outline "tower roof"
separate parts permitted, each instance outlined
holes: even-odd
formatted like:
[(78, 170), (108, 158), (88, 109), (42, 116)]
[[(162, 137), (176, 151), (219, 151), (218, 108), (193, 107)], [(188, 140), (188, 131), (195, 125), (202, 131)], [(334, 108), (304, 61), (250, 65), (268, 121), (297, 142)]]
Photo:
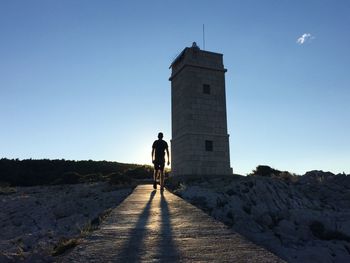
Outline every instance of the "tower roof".
[(170, 78), (170, 80), (179, 72), (186, 66), (198, 67), (203, 68), (222, 71), (226, 72), (223, 63), (222, 54), (208, 51), (202, 50), (197, 46), (196, 42), (193, 42), (192, 46), (184, 48), (182, 52), (175, 58), (169, 67), (172, 69), (172, 75)]
[(178, 62), (182, 59), (187, 50), (191, 50), (190, 49), (202, 52), (215, 55), (219, 55), (222, 56), (222, 54), (220, 53), (213, 52), (202, 50), (199, 47), (196, 42), (193, 42), (191, 47), (187, 47), (183, 49), (179, 55), (174, 59), (169, 67), (169, 69), (173, 67)]

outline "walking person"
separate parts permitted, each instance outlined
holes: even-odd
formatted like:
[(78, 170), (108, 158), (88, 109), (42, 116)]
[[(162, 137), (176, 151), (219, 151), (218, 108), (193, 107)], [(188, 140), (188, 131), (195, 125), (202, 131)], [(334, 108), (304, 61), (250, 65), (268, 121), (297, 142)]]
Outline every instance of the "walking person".
[(160, 174), (160, 190), (163, 191), (164, 189), (164, 177), (165, 157), (165, 151), (167, 155), (167, 165), (170, 165), (169, 153), (168, 146), (167, 142), (163, 140), (163, 133), (159, 131), (158, 136), (158, 140), (154, 141), (153, 145), (152, 146), (152, 162), (154, 165), (154, 177), (153, 188), (157, 190), (157, 176), (159, 172)]

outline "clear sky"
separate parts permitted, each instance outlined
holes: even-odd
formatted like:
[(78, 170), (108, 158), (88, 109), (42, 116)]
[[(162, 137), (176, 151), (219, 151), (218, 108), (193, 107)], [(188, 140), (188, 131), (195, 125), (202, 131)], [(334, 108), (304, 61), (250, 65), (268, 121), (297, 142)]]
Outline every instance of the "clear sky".
[(51, 158), (107, 160), (134, 163), (151, 163), (151, 144), (159, 131), (163, 131), (168, 142), (171, 137), (170, 71), (169, 64), (181, 50), (195, 41), (202, 47), (202, 24), (205, 24), (206, 50), (223, 53), (226, 76), (228, 126), (230, 138), (231, 165), (236, 173), (246, 174), (260, 164), (301, 174), (308, 170), (319, 169), (350, 173), (350, 0), (316, 0), (166, 1), (125, 1), (49, 0), (35, 1), (0, 0), (0, 157), (15, 158)]

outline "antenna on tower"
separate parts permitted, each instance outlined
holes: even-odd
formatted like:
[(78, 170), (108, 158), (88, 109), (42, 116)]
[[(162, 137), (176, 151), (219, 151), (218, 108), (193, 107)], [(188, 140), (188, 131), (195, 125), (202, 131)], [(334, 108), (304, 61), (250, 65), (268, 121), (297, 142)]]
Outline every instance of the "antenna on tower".
[(203, 23), (203, 50), (205, 50), (205, 26)]

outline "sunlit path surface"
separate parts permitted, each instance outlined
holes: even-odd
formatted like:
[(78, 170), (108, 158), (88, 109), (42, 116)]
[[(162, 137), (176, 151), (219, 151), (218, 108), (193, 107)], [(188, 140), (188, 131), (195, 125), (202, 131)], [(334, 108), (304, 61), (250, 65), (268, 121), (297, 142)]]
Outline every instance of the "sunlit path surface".
[(197, 208), (166, 190), (162, 195), (159, 190), (153, 191), (152, 185), (139, 185), (128, 198), (116, 208), (102, 225), (99, 230), (95, 231), (70, 253), (63, 258), (61, 262), (188, 262), (192, 261), (213, 262), (284, 262), (275, 255), (256, 245), (229, 229), (223, 224), (216, 221)]

